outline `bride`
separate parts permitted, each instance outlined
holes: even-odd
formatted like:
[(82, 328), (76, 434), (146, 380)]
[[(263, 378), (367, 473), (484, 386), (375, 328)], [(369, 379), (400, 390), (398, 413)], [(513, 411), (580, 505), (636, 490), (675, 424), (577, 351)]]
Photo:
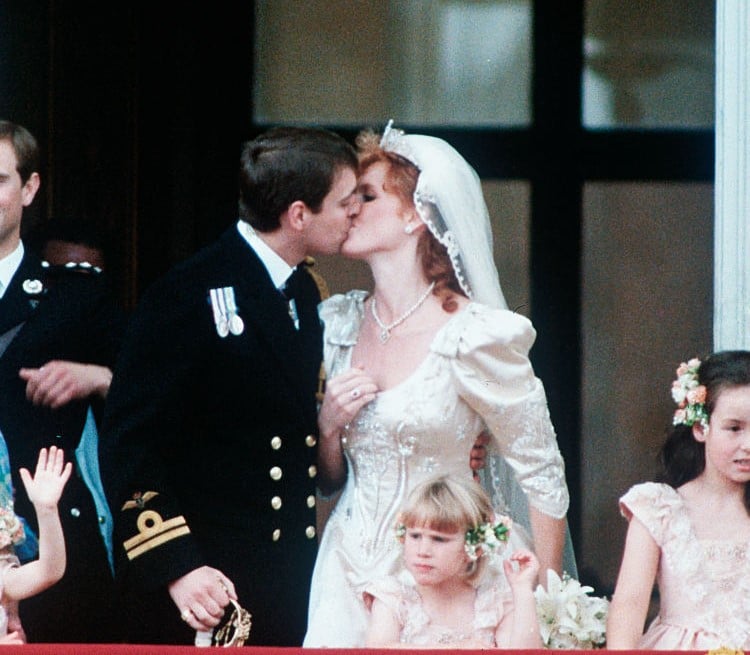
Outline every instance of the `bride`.
[(361, 212), (355, 218), (341, 254), (368, 262), (376, 285), (372, 294), (357, 290), (325, 300), (320, 311), (325, 324), (325, 364), (329, 381), (319, 415), (320, 434), (318, 480), (322, 494), (331, 494), (344, 487), (323, 534), (313, 576), (306, 647), (363, 647), (367, 615), (361, 592), (366, 582), (398, 570), (399, 545), (392, 532), (399, 509), (409, 491), (426, 477), (444, 472), (472, 476), (467, 461), (476, 436), (486, 428), (491, 435), (490, 447), (517, 491), (509, 509), (499, 473), (489, 479), (498, 509), (523, 522), (525, 516), (542, 573), (549, 567), (561, 573), (568, 498), (563, 462), (550, 421), (543, 387), (527, 358), (536, 333), (527, 319), (506, 309), (493, 259), (489, 218), (477, 174), (446, 141), (427, 136), (405, 134), (388, 126), (381, 140), (371, 131), (359, 135)]

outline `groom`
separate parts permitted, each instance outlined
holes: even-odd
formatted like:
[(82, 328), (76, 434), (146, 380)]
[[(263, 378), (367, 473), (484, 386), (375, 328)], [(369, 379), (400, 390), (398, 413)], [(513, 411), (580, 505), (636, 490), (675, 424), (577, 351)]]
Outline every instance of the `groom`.
[(240, 170), (240, 219), (219, 240), (175, 268), (148, 290), (135, 313), (116, 368), (106, 410), (101, 448), (102, 475), (115, 522), (114, 543), (120, 617), (125, 641), (148, 643), (192, 643), (198, 631), (210, 630), (223, 621), (224, 610), (234, 598), (253, 615), (249, 645), (300, 646), (305, 632), (309, 582), (316, 551), (315, 517), (316, 393), (321, 385), (322, 331), (316, 308), (321, 296), (307, 260), (309, 254), (336, 254), (358, 209), (355, 151), (343, 138), (321, 129), (276, 128), (243, 145)]

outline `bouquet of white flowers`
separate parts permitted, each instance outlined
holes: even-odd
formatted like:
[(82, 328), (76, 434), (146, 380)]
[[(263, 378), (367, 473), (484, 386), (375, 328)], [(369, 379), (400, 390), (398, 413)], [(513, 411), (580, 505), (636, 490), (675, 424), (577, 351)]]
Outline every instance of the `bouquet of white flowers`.
[(546, 648), (563, 649), (590, 649), (604, 647), (606, 639), (606, 621), (609, 603), (606, 598), (588, 596), (594, 589), (588, 586), (582, 586), (579, 581), (564, 573), (561, 579), (552, 569), (547, 571), (547, 590), (540, 584), (535, 591), (537, 610), (543, 643)]

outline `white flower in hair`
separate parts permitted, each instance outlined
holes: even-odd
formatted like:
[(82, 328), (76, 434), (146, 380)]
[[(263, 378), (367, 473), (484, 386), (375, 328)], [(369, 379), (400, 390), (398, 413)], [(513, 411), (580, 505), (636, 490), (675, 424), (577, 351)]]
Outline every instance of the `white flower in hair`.
[(466, 531), (465, 536), (465, 550), (470, 559), (474, 561), (486, 554), (491, 553), (499, 552), (500, 548), (506, 544), (510, 535), (510, 530), (512, 523), (511, 519), (505, 516), (502, 516), (493, 518), (492, 522), (483, 523)]

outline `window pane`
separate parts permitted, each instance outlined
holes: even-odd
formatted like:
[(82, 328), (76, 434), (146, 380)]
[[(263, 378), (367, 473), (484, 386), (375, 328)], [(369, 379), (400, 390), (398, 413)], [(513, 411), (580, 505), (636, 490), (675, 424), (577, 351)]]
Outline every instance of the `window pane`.
[(528, 318), (531, 314), (529, 257), (530, 211), (530, 183), (523, 181), (509, 181), (485, 180), (482, 185), (492, 223), (494, 254), (501, 284), (508, 306)]
[(483, 2), (466, 0), (261, 0), (256, 3), (257, 43), (255, 57), (254, 120), (258, 123), (301, 123), (356, 126), (384, 124), (391, 117), (401, 124), (472, 126), (491, 125), (526, 125), (530, 116), (531, 38), (531, 0), (498, 0)]
[(617, 575), (627, 524), (618, 511), (618, 499), (633, 483), (655, 479), (657, 454), (675, 408), (669, 391), (679, 361), (709, 353), (712, 345), (713, 186), (706, 184), (588, 184), (584, 191), (582, 323), (583, 344), (581, 468), (583, 496), (581, 553), (577, 553), (579, 567), (594, 571), (603, 584), (599, 592), (611, 590)]
[(663, 127), (710, 128), (714, 122), (715, 1), (711, 0), (627, 0), (587, 0), (584, 37), (583, 122), (588, 127)]

